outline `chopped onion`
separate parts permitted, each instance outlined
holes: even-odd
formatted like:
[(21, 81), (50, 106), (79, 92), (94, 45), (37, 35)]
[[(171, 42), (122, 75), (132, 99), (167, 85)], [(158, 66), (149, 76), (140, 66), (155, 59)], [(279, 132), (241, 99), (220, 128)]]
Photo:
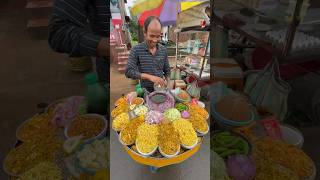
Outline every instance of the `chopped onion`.
[(256, 172), (256, 168), (253, 160), (247, 156), (245, 155), (234, 155), (229, 157), (226, 164), (227, 168), (228, 175), (235, 180), (252, 180), (255, 178)]

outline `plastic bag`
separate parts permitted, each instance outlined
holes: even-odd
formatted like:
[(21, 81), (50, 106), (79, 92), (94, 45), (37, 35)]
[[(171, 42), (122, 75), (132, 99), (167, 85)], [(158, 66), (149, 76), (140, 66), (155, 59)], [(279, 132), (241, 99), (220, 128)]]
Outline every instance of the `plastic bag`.
[(282, 121), (287, 113), (287, 101), (288, 95), (291, 89), (290, 85), (286, 81), (282, 80), (280, 74), (278, 61), (275, 59), (269, 63), (263, 70), (252, 70), (247, 72), (246, 78), (246, 82), (244, 92), (249, 96), (251, 101), (255, 106), (264, 108), (276, 115), (279, 120)]
[(171, 69), (170, 79), (173, 80), (181, 80), (181, 73), (180, 69), (176, 68), (175, 67), (172, 71)]
[(194, 83), (188, 85), (187, 90), (187, 91), (190, 95), (192, 97), (199, 99), (200, 97), (201, 88), (198, 87), (197, 81), (192, 82)]
[(54, 116), (52, 120), (52, 124), (57, 127), (64, 127), (75, 117), (78, 112), (80, 106), (84, 99), (84, 97), (80, 96), (72, 96), (66, 100), (66, 102), (58, 104), (54, 111)]
[(127, 101), (131, 104), (132, 100), (138, 96), (137, 93), (138, 92), (131, 92), (125, 97), (127, 97)]

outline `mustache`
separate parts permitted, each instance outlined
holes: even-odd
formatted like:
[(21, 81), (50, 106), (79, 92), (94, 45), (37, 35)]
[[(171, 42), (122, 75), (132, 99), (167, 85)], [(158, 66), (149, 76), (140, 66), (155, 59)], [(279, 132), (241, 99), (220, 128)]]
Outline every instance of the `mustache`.
[(159, 43), (161, 41), (159, 40), (155, 41), (151, 40), (147, 41), (150, 43)]

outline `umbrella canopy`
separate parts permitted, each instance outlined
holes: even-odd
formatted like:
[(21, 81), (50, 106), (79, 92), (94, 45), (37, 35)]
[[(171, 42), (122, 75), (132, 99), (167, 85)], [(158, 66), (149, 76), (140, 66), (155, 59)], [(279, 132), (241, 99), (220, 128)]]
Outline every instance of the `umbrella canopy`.
[(176, 25), (178, 13), (184, 10), (186, 10), (198, 5), (202, 3), (199, 1), (177, 0), (160, 0), (162, 1), (156, 0), (157, 1), (151, 0), (138, 0), (136, 4), (130, 9), (131, 13), (140, 14), (139, 19), (139, 23), (142, 27), (143, 26), (145, 19), (150, 16), (154, 16), (159, 17), (163, 25), (163, 26)]
[(137, 0), (133, 6), (131, 7), (130, 12), (131, 15), (136, 16), (146, 11), (148, 11), (159, 7), (163, 2), (163, 0)]
[[(182, 0), (162, 0), (161, 3), (159, 1), (157, 2), (158, 6), (154, 6), (157, 4), (155, 3), (152, 4), (154, 8), (150, 9), (148, 9), (152, 6), (149, 6), (144, 8), (140, 6), (139, 7), (139, 11), (130, 9), (130, 11), (135, 13), (140, 14), (139, 19), (139, 24), (142, 25), (143, 25), (145, 19), (150, 16), (154, 16), (159, 17), (161, 21), (164, 26), (174, 25), (176, 24), (177, 16), (178, 12), (180, 12), (180, 2), (184, 1)], [(136, 7), (136, 3), (133, 7), (133, 8)], [(148, 0), (151, 1), (153, 2), (153, 0)], [(144, 1), (145, 3), (148, 1)]]
[(181, 29), (185, 28), (192, 27), (200, 26), (201, 21), (206, 21), (206, 25), (210, 23), (210, 20), (208, 16), (205, 11), (208, 6), (210, 6), (210, 1), (206, 1), (199, 4), (179, 13), (177, 20), (177, 26)]
[(164, 3), (163, 8), (161, 12), (160, 17), (159, 17), (164, 27), (165, 26), (174, 25), (176, 24), (177, 16), (178, 12), (180, 12), (180, 2), (183, 0), (164, 0)]
[(144, 25), (144, 21), (150, 16), (154, 16), (159, 17), (163, 8), (163, 2), (159, 7), (154, 9), (143, 12), (140, 16), (138, 20), (138, 21), (141, 27), (142, 26)]
[(195, 6), (202, 3), (198, 1), (192, 1), (190, 2), (181, 2), (181, 11), (184, 11), (188, 9), (193, 7), (194, 6)]

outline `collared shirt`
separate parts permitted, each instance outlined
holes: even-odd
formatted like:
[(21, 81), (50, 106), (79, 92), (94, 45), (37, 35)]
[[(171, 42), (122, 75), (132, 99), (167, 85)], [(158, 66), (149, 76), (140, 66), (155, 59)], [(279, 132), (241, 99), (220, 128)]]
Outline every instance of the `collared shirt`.
[[(99, 43), (102, 37), (109, 37), (110, 20), (111, 16), (110, 9), (110, 4), (105, 0), (55, 0), (54, 3), (53, 10), (50, 22), (49, 33), (49, 43), (52, 48), (53, 49), (58, 52), (71, 54), (69, 55), (73, 56), (96, 56), (98, 43)], [(89, 20), (91, 30), (87, 29)]]
[[(157, 50), (155, 54), (156, 55), (152, 55), (146, 43), (147, 42), (144, 42), (137, 45), (130, 50), (129, 58), (125, 73), (126, 77), (134, 79), (141, 79), (141, 73), (144, 73), (160, 77), (169, 77), (170, 75), (170, 67), (167, 55), (167, 52), (166, 47), (160, 44), (157, 45)], [(148, 80), (141, 80), (141, 86), (151, 92), (154, 90), (153, 87), (154, 83)]]

